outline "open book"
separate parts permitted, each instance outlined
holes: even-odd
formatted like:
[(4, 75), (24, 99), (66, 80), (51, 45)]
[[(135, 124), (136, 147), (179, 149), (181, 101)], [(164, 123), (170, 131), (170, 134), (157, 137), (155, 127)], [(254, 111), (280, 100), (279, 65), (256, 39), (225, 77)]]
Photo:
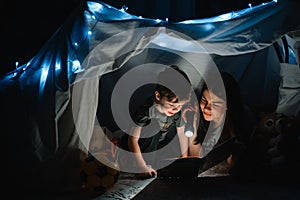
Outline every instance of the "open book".
[[(197, 157), (172, 158), (173, 162), (167, 166), (163, 168), (158, 170), (158, 177), (171, 177), (192, 178), (196, 178), (201, 173), (218, 164), (226, 159), (232, 154), (235, 142), (235, 138), (231, 138), (229, 139), (223, 143), (218, 145), (211, 150), (206, 156), (201, 158)], [(166, 161), (170, 162), (170, 159), (166, 159)]]

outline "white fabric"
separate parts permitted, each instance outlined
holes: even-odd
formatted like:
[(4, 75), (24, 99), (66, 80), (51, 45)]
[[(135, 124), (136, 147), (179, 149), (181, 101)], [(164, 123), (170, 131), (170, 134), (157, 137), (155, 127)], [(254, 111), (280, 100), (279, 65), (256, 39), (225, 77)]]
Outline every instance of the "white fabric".
[(296, 65), (285, 63), (281, 63), (281, 72), (280, 72), (282, 79), (279, 89), (279, 100), (276, 112), (278, 113), (282, 113), (288, 116), (296, 116), (300, 117), (300, 69), (298, 65)]

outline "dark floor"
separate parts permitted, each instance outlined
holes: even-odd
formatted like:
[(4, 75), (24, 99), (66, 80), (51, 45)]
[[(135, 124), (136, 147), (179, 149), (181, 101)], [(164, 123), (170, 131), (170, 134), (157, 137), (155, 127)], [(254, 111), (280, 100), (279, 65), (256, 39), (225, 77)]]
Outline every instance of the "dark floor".
[(200, 178), (187, 180), (181, 179), (156, 179), (135, 197), (134, 200), (147, 200), (154, 199), (171, 200), (182, 199), (186, 200), (195, 199), (239, 199), (263, 199), (265, 200), (270, 199), (274, 200), (276, 199), (281, 200), (300, 199), (300, 185), (299, 183), (284, 181), (275, 181), (270, 182), (262, 181), (239, 181), (235, 180), (230, 177), (202, 177)]

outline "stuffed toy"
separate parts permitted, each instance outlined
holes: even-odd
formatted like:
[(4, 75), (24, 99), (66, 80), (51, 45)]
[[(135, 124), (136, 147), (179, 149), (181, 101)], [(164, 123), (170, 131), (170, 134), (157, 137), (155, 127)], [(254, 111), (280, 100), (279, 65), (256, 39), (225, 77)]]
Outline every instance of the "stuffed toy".
[(300, 119), (293, 116), (287, 116), (283, 114), (273, 112), (275, 113), (261, 113), (258, 118), (257, 126), (251, 138), (251, 141), (248, 146), (245, 154), (238, 164), (238, 175), (245, 176), (261, 178), (266, 177), (270, 178), (289, 177), (300, 177), (299, 166), (300, 168)]

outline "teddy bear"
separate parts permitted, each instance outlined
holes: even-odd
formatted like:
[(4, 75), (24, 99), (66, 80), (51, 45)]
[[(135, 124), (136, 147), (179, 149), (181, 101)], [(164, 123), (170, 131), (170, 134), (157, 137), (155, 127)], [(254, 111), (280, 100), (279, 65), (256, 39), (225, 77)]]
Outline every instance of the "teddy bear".
[(257, 177), (261, 178), (266, 177), (282, 177), (290, 175), (294, 177), (300, 178), (300, 174), (299, 170), (300, 164), (300, 119), (294, 116), (288, 116), (281, 113), (271, 112), (273, 113), (261, 113), (258, 117), (257, 124), (243, 157), (237, 165), (239, 175), (245, 176), (245, 174), (250, 177)]

